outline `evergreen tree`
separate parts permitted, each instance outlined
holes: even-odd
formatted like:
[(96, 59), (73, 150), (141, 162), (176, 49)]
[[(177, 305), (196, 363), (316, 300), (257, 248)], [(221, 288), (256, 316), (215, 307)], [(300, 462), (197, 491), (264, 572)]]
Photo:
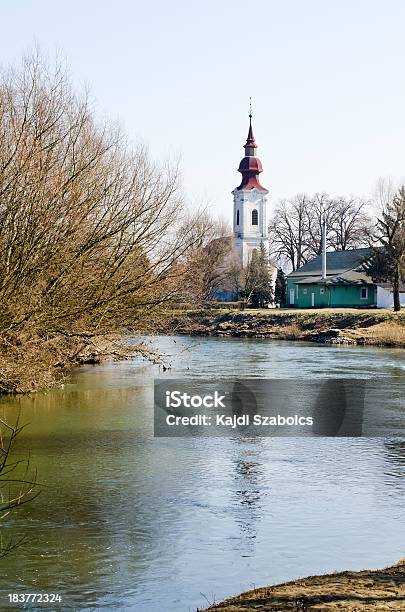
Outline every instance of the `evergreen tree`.
[(275, 282), (275, 286), (274, 297), (276, 304), (278, 304), (283, 308), (286, 304), (286, 286), (287, 286), (285, 274), (281, 268), (278, 268), (277, 273), (277, 277)]
[(244, 272), (245, 281), (242, 296), (245, 302), (256, 308), (263, 308), (273, 301), (273, 291), (272, 280), (270, 272), (268, 257), (265, 247), (262, 242), (259, 252), (257, 249), (253, 250), (251, 258)]

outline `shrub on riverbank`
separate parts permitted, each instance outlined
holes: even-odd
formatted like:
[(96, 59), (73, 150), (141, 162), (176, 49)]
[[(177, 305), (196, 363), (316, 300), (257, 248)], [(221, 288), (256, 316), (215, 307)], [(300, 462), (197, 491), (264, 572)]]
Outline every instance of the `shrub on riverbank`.
[(166, 164), (159, 166), (151, 161), (144, 146), (132, 151), (118, 127), (96, 122), (89, 97), (74, 93), (65, 71), (58, 65), (53, 71), (35, 54), (24, 59), (21, 69), (2, 72), (0, 78), (0, 391), (24, 390), (50, 384), (59, 377), (65, 364), (75, 361), (75, 353), (84, 338), (149, 326), (161, 304), (176, 297), (181, 286), (182, 263), (187, 252), (206, 232), (209, 219), (198, 214), (193, 218), (188, 214), (179, 192), (177, 167)]
[(0, 352), (0, 393), (25, 393), (49, 386), (62, 379), (64, 375), (71, 367), (88, 363), (94, 364), (99, 363), (105, 358), (123, 359), (136, 352), (149, 356), (147, 349), (142, 345), (124, 346), (121, 337), (117, 334), (94, 335), (80, 334), (56, 334), (46, 338), (36, 336), (10, 335), (1, 337)]

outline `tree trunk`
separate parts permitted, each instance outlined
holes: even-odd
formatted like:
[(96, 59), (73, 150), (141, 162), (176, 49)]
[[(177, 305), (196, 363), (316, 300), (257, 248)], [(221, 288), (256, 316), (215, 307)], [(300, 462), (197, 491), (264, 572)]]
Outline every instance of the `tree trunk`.
[(399, 270), (399, 266), (397, 265), (396, 264), (395, 269), (393, 281), (393, 289), (394, 307), (394, 311), (400, 311), (401, 309), (400, 297), (399, 284), (400, 279)]

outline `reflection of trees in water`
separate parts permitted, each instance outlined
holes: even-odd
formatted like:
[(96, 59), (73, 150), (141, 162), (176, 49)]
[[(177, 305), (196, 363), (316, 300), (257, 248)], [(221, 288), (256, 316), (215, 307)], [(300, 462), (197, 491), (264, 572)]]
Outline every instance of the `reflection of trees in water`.
[[(0, 411), (11, 420), (17, 406), (21, 411), (21, 423), (29, 423), (18, 441), (17, 458), (24, 457), (30, 448), (32, 461), (38, 469), (41, 495), (35, 502), (21, 508), (7, 530), (7, 539), (15, 540), (22, 532), (27, 539), (1, 566), (0, 588), (11, 588), (24, 566), (24, 584), (28, 587), (50, 592), (58, 583), (58, 589), (67, 591), (66, 599), (83, 600), (83, 591), (87, 593), (86, 602), (106, 596), (122, 587), (127, 589), (134, 579), (133, 567), (142, 563), (145, 552), (132, 543), (133, 534), (143, 530), (140, 497), (133, 484), (133, 472), (138, 466), (134, 457), (140, 431), (144, 426), (136, 408), (147, 399), (147, 389), (134, 385), (123, 389), (92, 387), (80, 389), (68, 386), (47, 393), (0, 400)], [(139, 452), (136, 457), (140, 470), (147, 471), (147, 453)], [(135, 407), (129, 421), (127, 412), (122, 413), (122, 407), (128, 405)], [(132, 564), (129, 571), (129, 556)]]
[(233, 510), (236, 522), (241, 532), (241, 544), (244, 552), (248, 555), (254, 551), (254, 544), (257, 534), (257, 524), (260, 520), (262, 516), (262, 500), (264, 495), (266, 495), (264, 484), (264, 473), (263, 464), (256, 458), (260, 451), (263, 441), (259, 438), (255, 439), (237, 438), (236, 456), (232, 460), (234, 467), (233, 477), (235, 482)]
[(17, 458), (14, 455), (16, 440), (23, 428), (19, 426), (19, 421), (17, 416), (16, 424), (12, 425), (0, 417), (0, 557), (5, 556), (24, 541), (24, 536), (14, 541), (3, 538), (1, 529), (4, 525), (5, 518), (10, 522), (10, 515), (25, 504), (34, 500), (40, 492), (38, 488), (35, 469), (31, 469), (29, 457)]
[(384, 473), (397, 481), (396, 485), (402, 488), (405, 486), (403, 479), (405, 476), (405, 440), (401, 439), (389, 440), (385, 441), (383, 446), (384, 450), (384, 458), (386, 461), (386, 468)]
[[(384, 500), (391, 500), (388, 502), (397, 505), (397, 500), (402, 499), (405, 492), (405, 440), (398, 438), (396, 439), (384, 440), (381, 446), (382, 455), (381, 468), (381, 479), (382, 483), (381, 488), (383, 492)], [(402, 504), (399, 507), (402, 514)]]

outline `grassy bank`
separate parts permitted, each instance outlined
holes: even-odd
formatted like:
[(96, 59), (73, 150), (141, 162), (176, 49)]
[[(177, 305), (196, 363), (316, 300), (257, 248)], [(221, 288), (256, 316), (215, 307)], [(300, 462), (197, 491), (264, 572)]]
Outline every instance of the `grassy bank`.
[(397, 611), (405, 609), (405, 559), (395, 565), (381, 570), (366, 570), (358, 572), (347, 571), (339, 573), (308, 577), (274, 586), (255, 589), (214, 605), (207, 609), (211, 611), (232, 612), (245, 612), (253, 610), (258, 612), (311, 611), (342, 611), (351, 612), (386, 611), (393, 610)]
[(167, 317), (165, 332), (184, 334), (282, 339), (291, 340), (300, 340), (326, 343), (372, 345), (396, 347), (405, 347), (405, 312), (396, 313), (388, 310), (327, 309), (315, 310), (284, 309), (270, 310), (247, 310), (243, 311), (202, 309), (193, 311), (179, 312)]

